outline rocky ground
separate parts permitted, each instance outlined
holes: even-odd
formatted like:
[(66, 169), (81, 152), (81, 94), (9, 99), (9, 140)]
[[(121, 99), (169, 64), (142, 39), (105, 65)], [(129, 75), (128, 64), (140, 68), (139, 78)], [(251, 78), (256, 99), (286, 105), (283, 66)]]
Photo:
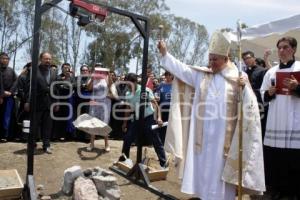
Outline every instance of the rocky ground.
[[(90, 152), (86, 151), (87, 144), (79, 142), (58, 142), (52, 143), (53, 154), (45, 154), (41, 148), (41, 143), (38, 143), (38, 149), (35, 156), (34, 163), (34, 176), (36, 185), (44, 185), (43, 194), (51, 196), (54, 199), (70, 199), (60, 192), (62, 185), (64, 170), (75, 165), (80, 165), (83, 169), (98, 166), (107, 169), (117, 160), (120, 155), (121, 149), (122, 141), (112, 140), (110, 141), (111, 151), (108, 153), (104, 151), (104, 140), (97, 140), (94, 151)], [(0, 169), (17, 169), (23, 180), (25, 180), (27, 165), (26, 144), (22, 143), (8, 142), (6, 143), (0, 143)], [(161, 198), (145, 189), (132, 183), (125, 178), (116, 174), (121, 191), (123, 200), (135, 199), (136, 200), (152, 200), (161, 199)], [(176, 178), (174, 168), (171, 163), (167, 179), (168, 180), (152, 182), (152, 185), (161, 190), (179, 199), (193, 199), (193, 198), (180, 192), (180, 181)], [(152, 162), (156, 162), (156, 156), (151, 147), (148, 152), (149, 157), (153, 158)], [(132, 159), (135, 160), (136, 153), (136, 149), (134, 146), (131, 151)]]
[[(87, 151), (88, 144), (79, 142), (55, 142), (51, 144), (52, 146), (53, 154), (47, 154), (42, 151), (41, 143), (39, 141), (34, 161), (34, 173), (35, 183), (38, 187), (42, 186), (42, 193), (47, 196), (51, 196), (51, 199), (64, 200), (69, 200), (73, 199), (62, 194), (61, 189), (63, 181), (64, 170), (75, 165), (80, 165), (84, 169), (98, 166), (102, 168), (109, 169), (113, 164), (119, 158), (123, 141), (114, 140), (110, 140), (111, 152), (105, 152), (104, 147), (104, 141), (101, 139), (96, 141), (95, 146), (96, 148), (91, 152)], [(17, 169), (24, 182), (25, 180), (27, 165), (26, 144), (17, 142), (9, 142), (5, 143), (0, 143), (0, 170), (13, 169)], [(117, 174), (115, 174), (118, 179), (118, 183), (122, 192), (121, 199), (124, 200), (161, 200), (164, 199), (131, 182), (127, 179)], [(181, 200), (196, 200), (198, 199), (180, 192), (180, 182), (176, 176), (173, 164), (170, 161), (170, 169), (166, 180), (153, 182), (151, 184), (155, 187)], [(147, 148), (147, 154), (151, 159), (151, 166), (157, 166), (158, 164), (157, 158), (153, 148)], [(270, 200), (271, 198), (265, 195), (265, 196), (252, 197), (253, 200)], [(136, 152), (136, 147), (131, 147), (131, 157), (135, 162)], [(249, 196), (245, 195), (242, 200), (250, 200)]]

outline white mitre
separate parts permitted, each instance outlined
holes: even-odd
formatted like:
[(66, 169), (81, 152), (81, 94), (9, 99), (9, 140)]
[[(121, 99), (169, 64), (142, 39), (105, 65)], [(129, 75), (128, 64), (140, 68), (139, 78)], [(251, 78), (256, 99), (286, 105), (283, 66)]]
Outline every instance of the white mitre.
[(225, 37), (223, 33), (219, 31), (216, 31), (212, 34), (211, 39), (209, 46), (209, 54), (215, 54), (224, 56), (228, 56), (230, 48), (230, 46), (231, 42)]

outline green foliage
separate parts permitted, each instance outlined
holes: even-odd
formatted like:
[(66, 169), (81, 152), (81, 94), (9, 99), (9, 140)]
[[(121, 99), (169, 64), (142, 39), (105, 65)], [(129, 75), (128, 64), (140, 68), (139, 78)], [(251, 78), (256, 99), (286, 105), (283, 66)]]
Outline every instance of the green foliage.
[[(101, 27), (93, 25), (87, 26), (86, 30), (88, 35), (92, 37), (97, 37), (89, 47), (89, 53), (90, 53), (88, 62), (93, 65), (96, 62), (101, 62), (112, 69), (120, 67), (124, 67), (126, 68), (131, 58), (137, 58), (141, 61), (143, 46), (143, 39), (137, 29), (129, 18), (127, 17), (116, 14), (110, 13), (104, 24)], [(164, 0), (146, 0), (138, 1), (134, 0), (122, 1), (116, 1), (112, 0), (107, 2), (108, 5), (124, 10), (127, 10), (134, 13), (146, 16), (150, 18), (150, 37), (156, 37), (155, 32), (160, 24), (165, 24), (163, 17), (160, 13), (162, 13), (168, 10)], [(103, 48), (103, 50), (94, 50), (98, 48)]]
[(63, 29), (63, 21), (60, 20), (61, 16), (57, 11), (53, 9), (43, 17), (41, 29), (42, 29), (41, 40), (41, 51), (46, 51), (51, 52), (54, 57), (56, 57), (60, 58), (60, 47), (58, 42), (60, 37), (61, 37), (61, 32)]
[[(120, 68), (126, 71), (132, 58), (137, 58), (137, 67), (141, 68), (143, 48), (143, 39), (130, 18), (113, 13), (109, 13), (105, 21), (101, 23), (94, 23), (90, 24), (85, 27), (78, 27), (76, 23), (76, 19), (70, 17), (56, 8), (52, 8), (47, 13), (43, 15), (40, 33), (40, 52), (45, 51), (50, 52), (53, 56), (55, 64), (59, 65), (63, 62), (69, 62), (75, 68), (79, 64), (87, 63), (92, 66), (99, 61), (111, 69)], [(171, 15), (169, 13), (169, 9), (164, 0), (128, 0), (124, 1), (116, 0), (89, 0), (92, 2), (110, 6), (148, 17), (150, 25), (149, 55), (148, 60), (154, 67), (155, 72), (159, 71), (159, 63), (157, 47), (156, 46), (159, 39), (166, 39), (172, 54), (190, 64), (199, 64), (203, 59), (203, 55), (206, 50), (208, 37), (205, 27), (189, 20)], [(1, 50), (13, 49), (23, 41), (21, 48), (25, 49), (27, 53), (23, 56), (25, 64), (30, 59), (32, 50), (32, 39), (34, 16), (35, 0), (0, 0), (0, 44)], [(64, 1), (58, 5), (67, 10), (69, 1)]]
[(202, 25), (200, 25), (188, 19), (174, 16), (175, 15), (170, 15), (168, 20), (170, 23), (170, 30), (168, 38), (169, 50), (174, 56), (186, 63), (192, 65), (200, 65), (204, 64), (203, 62), (204, 58), (204, 54), (208, 46), (208, 34), (206, 28)]
[(122, 66), (126, 66), (129, 62), (130, 61), (129, 48), (130, 40), (129, 35), (123, 32), (111, 33), (105, 32), (98, 38), (91, 43), (88, 48), (90, 50), (88, 59), (90, 60), (89, 64), (92, 66), (96, 63), (100, 62), (104, 64), (104, 66), (109, 67), (107, 68), (114, 69), (116, 65), (118, 67)]
[(12, 52), (14, 45), (12, 44), (16, 41), (14, 41), (14, 37), (11, 37), (17, 30), (20, 22), (19, 17), (20, 16), (19, 7), (20, 3), (17, 2), (19, 1), (14, 1), (0, 0), (0, 51)]
[(22, 9), (21, 15), (23, 27), (22, 28), (24, 31), (22, 35), (19, 37), (21, 37), (21, 41), (28, 41), (21, 47), (24, 47), (26, 51), (27, 55), (29, 58), (32, 52), (32, 39), (31, 41), (33, 31), (34, 17), (34, 12), (35, 0), (21, 0), (21, 11)]

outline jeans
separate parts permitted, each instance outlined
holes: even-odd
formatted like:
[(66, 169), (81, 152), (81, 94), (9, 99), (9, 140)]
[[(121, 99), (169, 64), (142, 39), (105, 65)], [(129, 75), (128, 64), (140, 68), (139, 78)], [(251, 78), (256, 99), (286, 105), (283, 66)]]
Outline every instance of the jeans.
[(3, 110), (2, 123), (3, 138), (6, 138), (13, 137), (10, 132), (11, 125), (11, 121), (13, 113), (14, 105), (14, 100), (12, 96), (4, 98), (3, 106)]
[(139, 132), (139, 121), (137, 120), (134, 121), (129, 124), (128, 130), (126, 134), (123, 139), (123, 143), (122, 152), (123, 153), (129, 158), (130, 148), (131, 144), (136, 140), (137, 136), (137, 134), (144, 134), (145, 138), (149, 141), (150, 140), (151, 141), (159, 160), (161, 166), (164, 166), (166, 163), (166, 156), (162, 141), (160, 140), (158, 129), (152, 130), (151, 127), (152, 125), (156, 124), (156, 122), (153, 115), (150, 115), (144, 119), (144, 125), (143, 129)]

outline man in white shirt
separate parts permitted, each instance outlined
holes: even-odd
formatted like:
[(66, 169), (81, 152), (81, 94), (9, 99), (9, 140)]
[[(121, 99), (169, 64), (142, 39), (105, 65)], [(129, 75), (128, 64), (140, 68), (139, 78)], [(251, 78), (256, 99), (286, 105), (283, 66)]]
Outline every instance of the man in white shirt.
[[(300, 199), (299, 185), (300, 175), (300, 92), (299, 77), (298, 82), (295, 77), (298, 71), (300, 74), (300, 62), (295, 60), (295, 55), (297, 47), (297, 42), (295, 38), (289, 37), (283, 37), (277, 42), (278, 56), (280, 60), (280, 64), (269, 69), (264, 78), (261, 88), (261, 94), (263, 98), (263, 101), (269, 103), (269, 113), (267, 119), (266, 132), (264, 140), (265, 152), (266, 185), (268, 186), (268, 190), (273, 194), (272, 199), (281, 198), (286, 196), (290, 199)], [(279, 78), (280, 74), (283, 75), (287, 74), (289, 76), (283, 79)]]

